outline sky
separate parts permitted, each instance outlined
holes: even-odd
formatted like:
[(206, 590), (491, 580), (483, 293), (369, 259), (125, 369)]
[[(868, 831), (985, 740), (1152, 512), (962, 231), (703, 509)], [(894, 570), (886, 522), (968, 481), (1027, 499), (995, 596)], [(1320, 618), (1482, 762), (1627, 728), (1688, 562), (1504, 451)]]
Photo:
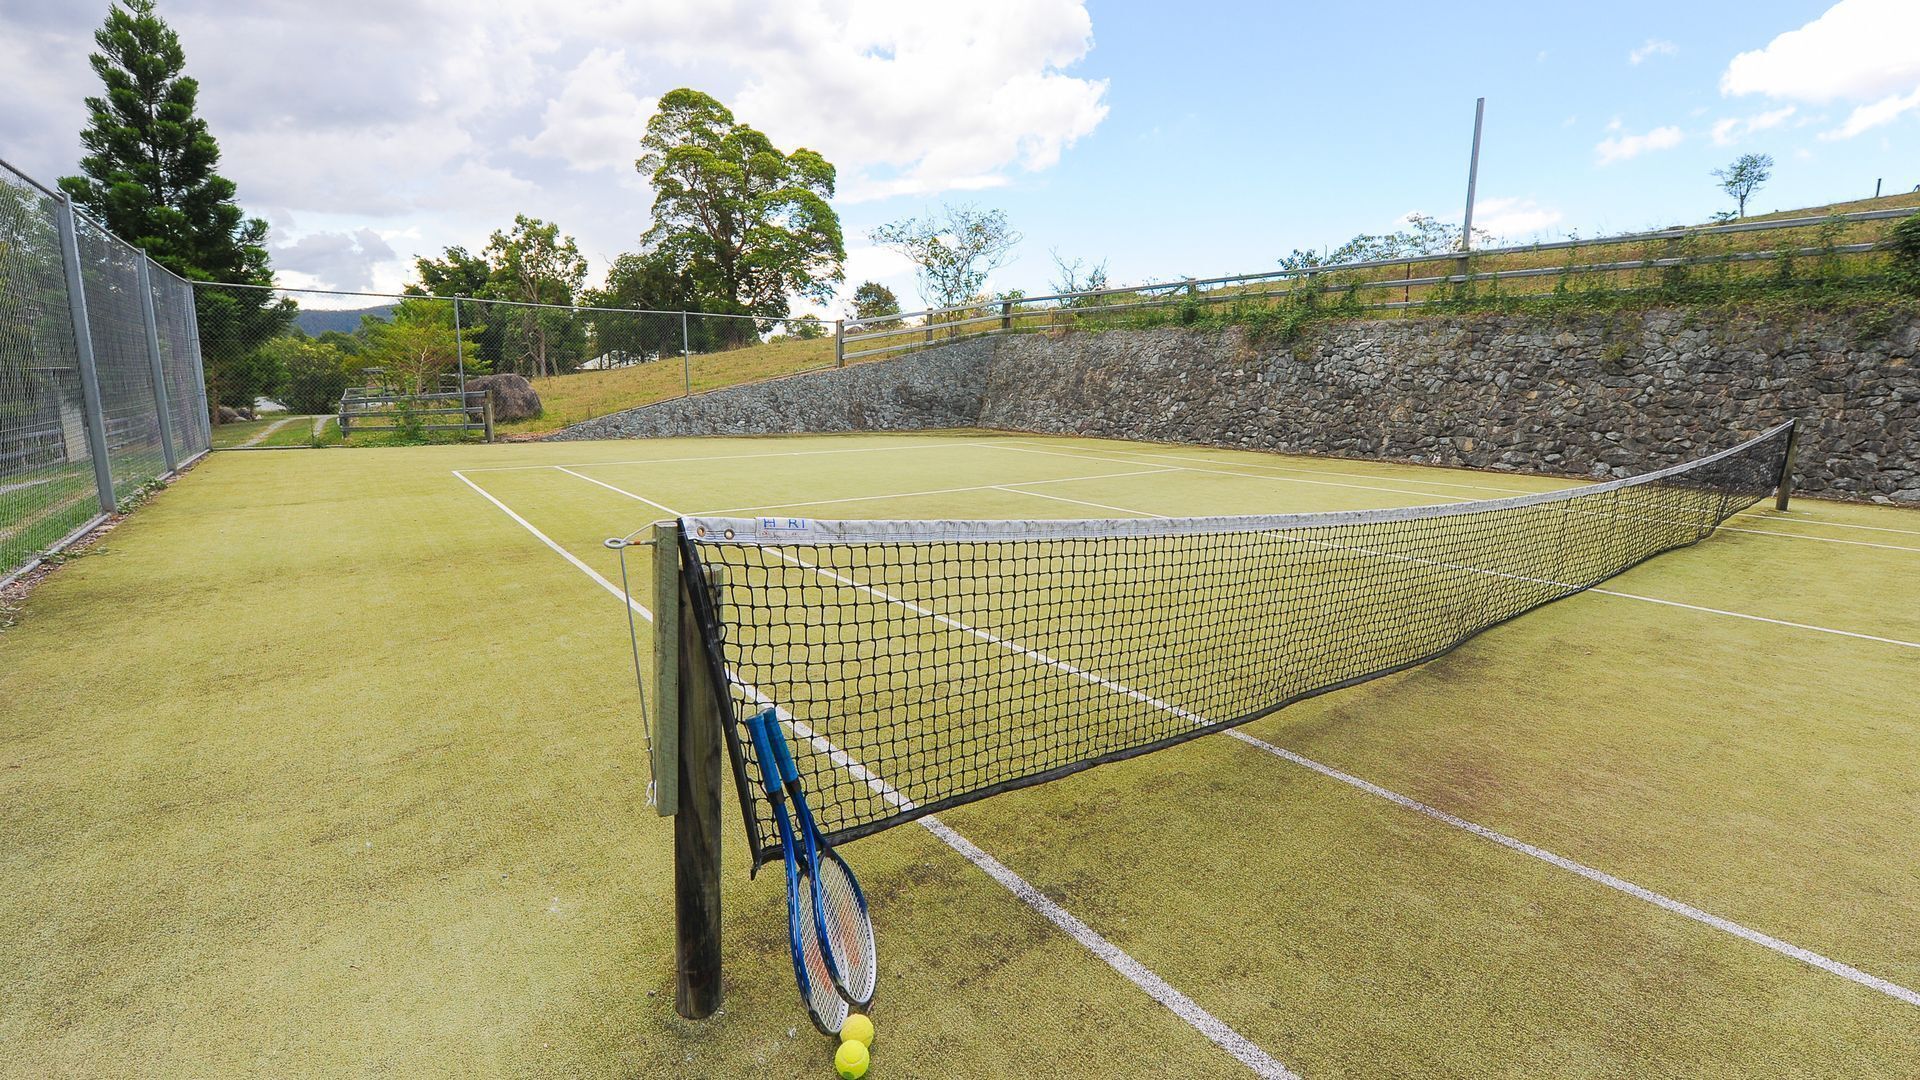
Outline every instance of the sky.
[[(1920, 0), (1612, 0), (1604, 4), (1373, 0), (1367, 4), (1110, 2), (1106, 0), (700, 0), (333, 0), (158, 0), (159, 13), (180, 33), (202, 108), (245, 209), (267, 220), (278, 283), (288, 286), (392, 291), (411, 279), (412, 259), (457, 244), (476, 250), (521, 212), (556, 222), (577, 239), (594, 279), (650, 225), (651, 190), (632, 164), (655, 99), (678, 85), (708, 91), (784, 149), (810, 146), (836, 165), (848, 254), (842, 299), (812, 309), (832, 318), (856, 283), (877, 279), (919, 307), (910, 264), (866, 239), (874, 226), (959, 203), (1004, 210), (1025, 238), (988, 287), (1050, 292), (1054, 257), (1106, 263), (1114, 284), (1265, 271), (1294, 248), (1331, 248), (1357, 233), (1392, 231), (1410, 212), (1460, 220), (1476, 96), (1487, 99), (1475, 224), (1510, 242), (1696, 223), (1731, 205), (1709, 173), (1745, 152), (1771, 153), (1778, 165), (1749, 212), (1816, 205), (1920, 184)], [(0, 156), (45, 182), (76, 171), (86, 95), (100, 90), (87, 59), (104, 0), (8, 0), (0, 10)]]

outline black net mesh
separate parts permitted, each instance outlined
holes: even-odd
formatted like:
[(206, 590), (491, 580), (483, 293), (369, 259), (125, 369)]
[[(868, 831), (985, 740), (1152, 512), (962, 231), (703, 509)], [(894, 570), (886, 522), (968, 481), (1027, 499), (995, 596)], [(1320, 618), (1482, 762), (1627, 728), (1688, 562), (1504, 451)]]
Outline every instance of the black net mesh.
[[(823, 834), (842, 841), (965, 802), (1245, 723), (1290, 703), (1431, 660), (1487, 627), (1594, 585), (1651, 556), (1697, 542), (1779, 484), (1792, 428), (1786, 424), (1735, 448), (1677, 468), (1601, 485), (1506, 500), (1364, 512), (1181, 520), (832, 522), (789, 519), (685, 519), (681, 522), (697, 614), (724, 670), (729, 747), (738, 776), (760, 774), (741, 720), (773, 703), (793, 731), (798, 768)], [(743, 786), (743, 809), (756, 859), (779, 856), (769, 806)]]

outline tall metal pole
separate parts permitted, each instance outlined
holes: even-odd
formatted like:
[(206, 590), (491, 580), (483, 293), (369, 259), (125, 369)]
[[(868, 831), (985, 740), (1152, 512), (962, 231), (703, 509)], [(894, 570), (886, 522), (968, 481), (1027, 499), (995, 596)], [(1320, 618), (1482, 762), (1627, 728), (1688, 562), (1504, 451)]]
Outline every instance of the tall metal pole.
[(688, 313), (682, 310), (681, 315), (683, 338), (683, 368), (684, 396), (690, 396), (691, 392), (690, 359), (690, 338), (688, 326)]
[(457, 370), (464, 407), (465, 403), (466, 380), (464, 372), (464, 350), (461, 330), (460, 299), (457, 295), (452, 298), (453, 325), (456, 341), (456, 354)]
[(202, 439), (202, 450), (211, 449), (212, 405), (208, 398), (205, 378), (203, 345), (200, 335), (197, 308), (198, 287), (187, 281), (185, 308), (188, 325), (188, 338), (192, 354), (189, 367), (194, 379), (194, 391), (198, 398), (199, 422)]
[(77, 237), (77, 227), (70, 200), (63, 195), (56, 197), (56, 220), (62, 252), (78, 370), (81, 385), (89, 450), (93, 464), (100, 508), (105, 513), (115, 513), (117, 507), (105, 433), (105, 418), (91, 337)]
[(1480, 151), (1485, 98), (1480, 96), (1476, 101), (1473, 136), (1461, 246), (1463, 252), (1471, 249), (1472, 241), (1472, 226), (1477, 180), (1477, 170)]
[(158, 426), (167, 472), (178, 472), (178, 457), (175, 446), (170, 409), (170, 397), (160, 348), (148, 258), (141, 252), (138, 264), (138, 283), (158, 420)]

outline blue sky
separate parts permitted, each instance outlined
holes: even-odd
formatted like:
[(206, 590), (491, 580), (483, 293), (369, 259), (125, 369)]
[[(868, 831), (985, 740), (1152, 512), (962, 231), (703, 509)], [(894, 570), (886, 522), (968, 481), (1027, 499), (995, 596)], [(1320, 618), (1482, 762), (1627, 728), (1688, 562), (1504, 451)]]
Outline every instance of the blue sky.
[[(1488, 98), (1477, 221), (1510, 241), (1698, 222), (1728, 205), (1708, 173), (1744, 151), (1772, 153), (1777, 172), (1750, 210), (1812, 205), (1920, 183), (1920, 0), (1552, 3), (1169, 4), (1068, 0), (789, 0), (785, 3), (498, 0), (338, 0), (330, 5), (233, 5), (216, 0), (159, 0), (180, 36), (243, 204), (268, 219), (283, 284), (392, 289), (408, 279), (411, 257), (457, 243), (475, 248), (519, 211), (547, 218), (578, 237), (597, 274), (646, 227), (651, 193), (630, 165), (654, 98), (679, 84), (711, 91), (784, 147), (811, 145), (839, 165), (851, 280), (878, 277), (915, 305), (910, 268), (864, 239), (871, 226), (957, 201), (1005, 209), (1027, 238), (990, 286), (1044, 291), (1053, 275), (1048, 251), (1107, 263), (1118, 283), (1265, 270), (1293, 247), (1327, 248), (1359, 232), (1389, 231), (1410, 211), (1459, 220), (1474, 97)], [(85, 94), (98, 90), (85, 58), (105, 3), (17, 0), (0, 11), (0, 154), (46, 180), (74, 169)]]
[[(1920, 112), (1848, 139), (1819, 138), (1849, 115), (1845, 104), (1799, 105), (1778, 126), (1715, 143), (1715, 121), (1765, 114), (1795, 103), (1762, 95), (1724, 96), (1719, 85), (1730, 60), (1820, 16), (1828, 2), (1749, 3), (1186, 5), (1171, 19), (1160, 5), (1092, 4), (1096, 47), (1075, 71), (1108, 81), (1109, 116), (1054, 168), (989, 196), (1027, 228), (1028, 249), (1005, 277), (1022, 284), (1046, 280), (1046, 248), (1107, 258), (1120, 279), (1261, 270), (1292, 247), (1327, 247), (1362, 231), (1386, 231), (1409, 210), (1460, 220), (1475, 96), (1488, 98), (1480, 174), (1480, 218), (1514, 240), (1575, 230), (1585, 235), (1701, 221), (1729, 204), (1708, 173), (1743, 152), (1771, 152), (1779, 164), (1750, 211), (1870, 196), (1876, 176), (1898, 191), (1920, 184)], [(1679, 127), (1679, 145), (1603, 164), (1596, 147), (1608, 138)], [(1662, 43), (1636, 63), (1630, 57), (1650, 42)]]

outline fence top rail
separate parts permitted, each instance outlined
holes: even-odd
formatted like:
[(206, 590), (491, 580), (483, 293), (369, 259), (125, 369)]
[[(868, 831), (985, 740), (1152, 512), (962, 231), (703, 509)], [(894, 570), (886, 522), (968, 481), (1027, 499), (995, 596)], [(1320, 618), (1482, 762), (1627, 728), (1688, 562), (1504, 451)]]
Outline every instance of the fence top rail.
[(199, 286), (290, 293), (377, 298), (376, 299), (457, 301), (467, 304), (489, 304), (574, 312), (595, 312), (621, 314), (658, 315), (734, 319), (773, 322), (795, 322), (802, 316), (773, 316), (697, 311), (606, 307), (602, 306), (557, 304), (467, 296), (418, 293), (398, 293), (356, 290), (344, 290), (199, 280), (190, 283)]
[[(1107, 296), (1204, 287), (1374, 269), (1417, 263), (1524, 254), (1584, 247), (1619, 245), (1704, 236), (1813, 227), (1831, 223), (1846, 224), (1920, 215), (1920, 207), (1902, 207), (1828, 215), (1738, 222), (1719, 225), (1687, 226), (1602, 237), (1542, 242), (1504, 247), (1400, 256), (1392, 258), (1286, 268), (1255, 273), (1204, 278), (1185, 278), (1130, 286), (1014, 298), (1006, 300), (983, 300), (957, 305), (896, 313), (845, 323), (850, 330), (881, 322), (988, 309), (1002, 304), (1029, 305)], [(846, 340), (855, 340), (864, 335), (848, 334)], [(870, 334), (896, 331), (864, 331)]]

